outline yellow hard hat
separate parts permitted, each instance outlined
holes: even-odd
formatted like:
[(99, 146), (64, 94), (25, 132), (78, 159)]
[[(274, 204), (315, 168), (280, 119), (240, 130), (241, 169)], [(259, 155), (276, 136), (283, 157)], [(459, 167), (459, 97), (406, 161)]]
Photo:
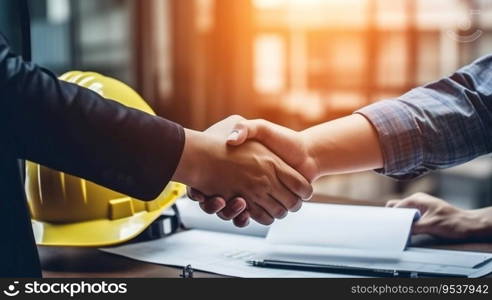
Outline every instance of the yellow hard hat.
[[(119, 244), (138, 236), (161, 215), (162, 211), (172, 205), (185, 191), (185, 186), (178, 183), (171, 182), (155, 200), (147, 202), (138, 200), (83, 179), (56, 171), (32, 162), (26, 162), (26, 180), (25, 187), (32, 218), (32, 225), (37, 245), (51, 246), (98, 247)], [(74, 71), (62, 75), (60, 79), (89, 88), (106, 98), (114, 100), (124, 105), (149, 113), (154, 114), (152, 110), (134, 90), (120, 81), (95, 73)]]

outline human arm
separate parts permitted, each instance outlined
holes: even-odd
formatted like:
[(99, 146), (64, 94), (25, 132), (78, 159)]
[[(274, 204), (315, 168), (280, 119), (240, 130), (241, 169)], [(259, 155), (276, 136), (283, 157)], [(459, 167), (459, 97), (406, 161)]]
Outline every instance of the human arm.
[(488, 241), (492, 240), (492, 207), (472, 210), (466, 210), (453, 206), (441, 199), (422, 193), (418, 193), (401, 200), (391, 200), (387, 202), (387, 207), (406, 208), (417, 208), (421, 213), (421, 218), (413, 224), (412, 234), (428, 234), (440, 238), (462, 240), (473, 240)]
[(247, 143), (240, 147), (233, 147), (225, 145), (223, 136), (229, 132), (238, 117), (233, 116), (216, 124), (204, 132), (199, 132), (186, 130), (188, 135), (183, 156), (174, 177), (175, 179), (199, 190), (208, 196), (217, 196), (228, 199), (238, 196), (242, 198), (247, 206), (249, 214), (256, 220), (263, 224), (270, 224), (274, 218), (283, 218), (288, 211), (297, 211), (302, 203), (301, 199), (309, 198), (312, 193), (312, 188), (307, 180), (300, 174), (285, 163), (264, 146), (256, 142)]
[(228, 144), (238, 146), (248, 139), (254, 139), (261, 142), (278, 154), (293, 167), (298, 170), (311, 182), (324, 175), (348, 173), (379, 168), (383, 165), (382, 155), (377, 133), (368, 120), (361, 115), (355, 114), (337, 120), (321, 124), (302, 131), (295, 131), (264, 120), (254, 120), (239, 122), (235, 127), (235, 132), (228, 138)]
[(129, 108), (82, 87), (58, 80), (54, 74), (31, 63), (27, 63), (11, 52), (6, 42), (0, 37), (0, 99), (2, 106), (0, 113), (0, 133), (5, 142), (2, 146), (11, 148), (17, 158), (27, 159), (58, 170), (84, 178), (139, 199), (151, 200), (157, 197), (171, 179), (198, 187), (212, 195), (242, 196), (246, 195), (258, 202), (249, 201), (252, 217), (264, 223), (271, 223), (272, 219), (284, 216), (287, 210), (298, 205), (299, 199), (310, 193), (311, 188), (305, 179), (272, 154), (268, 149), (255, 142), (248, 143), (244, 149), (230, 149), (215, 136), (186, 129), (170, 121)]
[[(420, 176), (431, 170), (450, 167), (467, 161), (492, 151), (492, 55), (482, 58), (459, 70), (451, 76), (413, 90), (397, 99), (381, 101), (357, 111), (355, 115), (330, 122), (300, 132), (288, 131), (284, 128), (265, 121), (245, 121), (237, 125), (235, 137), (229, 144), (239, 145), (243, 141), (249, 139), (257, 139), (269, 147), (276, 148), (276, 153), (285, 158), (307, 161), (317, 161), (317, 175), (376, 169), (381, 173), (399, 179), (408, 179)], [(362, 161), (354, 156), (352, 150), (363, 156)], [(281, 146), (286, 144), (293, 146), (296, 150)], [(366, 117), (368, 123), (360, 119), (357, 115)], [(331, 165), (335, 170), (324, 170)], [(373, 130), (369, 130), (368, 124), (372, 125)], [(347, 150), (344, 154), (337, 150)], [(329, 159), (338, 161), (330, 163)], [(380, 141), (378, 145), (374, 138)], [(345, 146), (345, 141), (351, 145)], [(332, 147), (338, 144), (342, 147)]]
[(11, 148), (16, 157), (33, 161), (92, 181), (140, 199), (150, 200), (158, 196), (171, 178), (180, 159), (185, 137), (183, 128), (179, 125), (161, 118), (155, 117), (104, 98), (92, 91), (73, 84), (58, 80), (54, 74), (34, 64), (25, 62), (11, 51), (5, 39), (0, 36), (0, 131), (3, 147)]
[(381, 141), (384, 160), (384, 168), (376, 171), (397, 179), (411, 179), (423, 175), (432, 170), (451, 167), (471, 160), (492, 151), (492, 55), (488, 55), (459, 70), (450, 76), (424, 86), (415, 89), (395, 100), (388, 100), (379, 102), (358, 111), (369, 119), (377, 131)]
[[(363, 117), (359, 115), (354, 115), (316, 126), (305, 131), (299, 132), (262, 120), (243, 120), (236, 123), (234, 131), (227, 143), (235, 146), (240, 145), (247, 139), (254, 139), (263, 143), (275, 153), (281, 156), (283, 160), (299, 172), (311, 182), (323, 175), (361, 171), (361, 170), (378, 168), (382, 166), (382, 159), (377, 135), (369, 122)], [(200, 202), (203, 210), (209, 213), (216, 213), (225, 220), (233, 219), (236, 226), (245, 226), (248, 212), (240, 209), (245, 207), (243, 199), (232, 199), (228, 201), (220, 197), (207, 198), (197, 190), (192, 190), (190, 197)], [(365, 150), (361, 154), (361, 149)]]
[[(492, 151), (492, 56), (486, 56), (459, 70), (451, 76), (425, 86), (417, 88), (394, 100), (381, 101), (357, 111), (355, 115), (320, 125), (302, 132), (296, 132), (262, 120), (245, 121), (238, 124), (228, 143), (232, 145), (239, 145), (247, 139), (259, 140), (311, 179), (322, 175), (375, 169), (379, 173), (399, 179), (409, 179), (420, 176), (434, 169), (451, 167)], [(362, 121), (361, 116), (366, 118), (367, 122)]]

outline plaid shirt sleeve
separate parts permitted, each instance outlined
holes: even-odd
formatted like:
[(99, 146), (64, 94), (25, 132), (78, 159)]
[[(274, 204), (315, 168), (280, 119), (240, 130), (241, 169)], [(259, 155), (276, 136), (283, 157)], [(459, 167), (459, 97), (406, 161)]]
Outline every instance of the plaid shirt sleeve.
[(396, 99), (381, 101), (355, 112), (364, 116), (371, 122), (378, 133), (384, 160), (384, 167), (376, 172), (398, 179), (409, 179), (417, 177), (435, 169), (446, 168), (469, 161), (479, 156), (492, 152), (492, 55), (488, 55), (459, 70), (451, 76), (425, 86), (417, 88)]

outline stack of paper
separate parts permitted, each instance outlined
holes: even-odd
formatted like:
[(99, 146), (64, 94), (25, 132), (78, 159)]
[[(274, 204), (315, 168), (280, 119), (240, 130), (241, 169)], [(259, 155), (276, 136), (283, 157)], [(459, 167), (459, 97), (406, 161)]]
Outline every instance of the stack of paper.
[(102, 249), (103, 251), (147, 262), (176, 266), (185, 266), (189, 264), (195, 269), (231, 276), (244, 277), (339, 277), (343, 275), (326, 273), (280, 270), (254, 267), (247, 264), (247, 260), (260, 259), (268, 259), (297, 262), (392, 270), (401, 270), (450, 274), (469, 277), (478, 277), (492, 272), (492, 254), (415, 248), (406, 248), (412, 222), (418, 215), (417, 210), (319, 204), (306, 204), (301, 211), (275, 223), (270, 228), (254, 223), (245, 229), (237, 229), (229, 222), (221, 221), (217, 217), (204, 214), (194, 202), (187, 200), (180, 200), (179, 205), (183, 222), (189, 228), (195, 228), (160, 240), (111, 248)]

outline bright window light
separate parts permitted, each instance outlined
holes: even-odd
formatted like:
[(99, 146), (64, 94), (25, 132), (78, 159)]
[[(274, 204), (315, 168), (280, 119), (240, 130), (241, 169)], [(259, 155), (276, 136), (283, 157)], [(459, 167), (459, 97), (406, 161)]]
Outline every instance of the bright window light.
[(257, 37), (255, 43), (255, 88), (260, 93), (280, 93), (285, 87), (285, 41), (279, 36), (271, 34), (264, 34)]

